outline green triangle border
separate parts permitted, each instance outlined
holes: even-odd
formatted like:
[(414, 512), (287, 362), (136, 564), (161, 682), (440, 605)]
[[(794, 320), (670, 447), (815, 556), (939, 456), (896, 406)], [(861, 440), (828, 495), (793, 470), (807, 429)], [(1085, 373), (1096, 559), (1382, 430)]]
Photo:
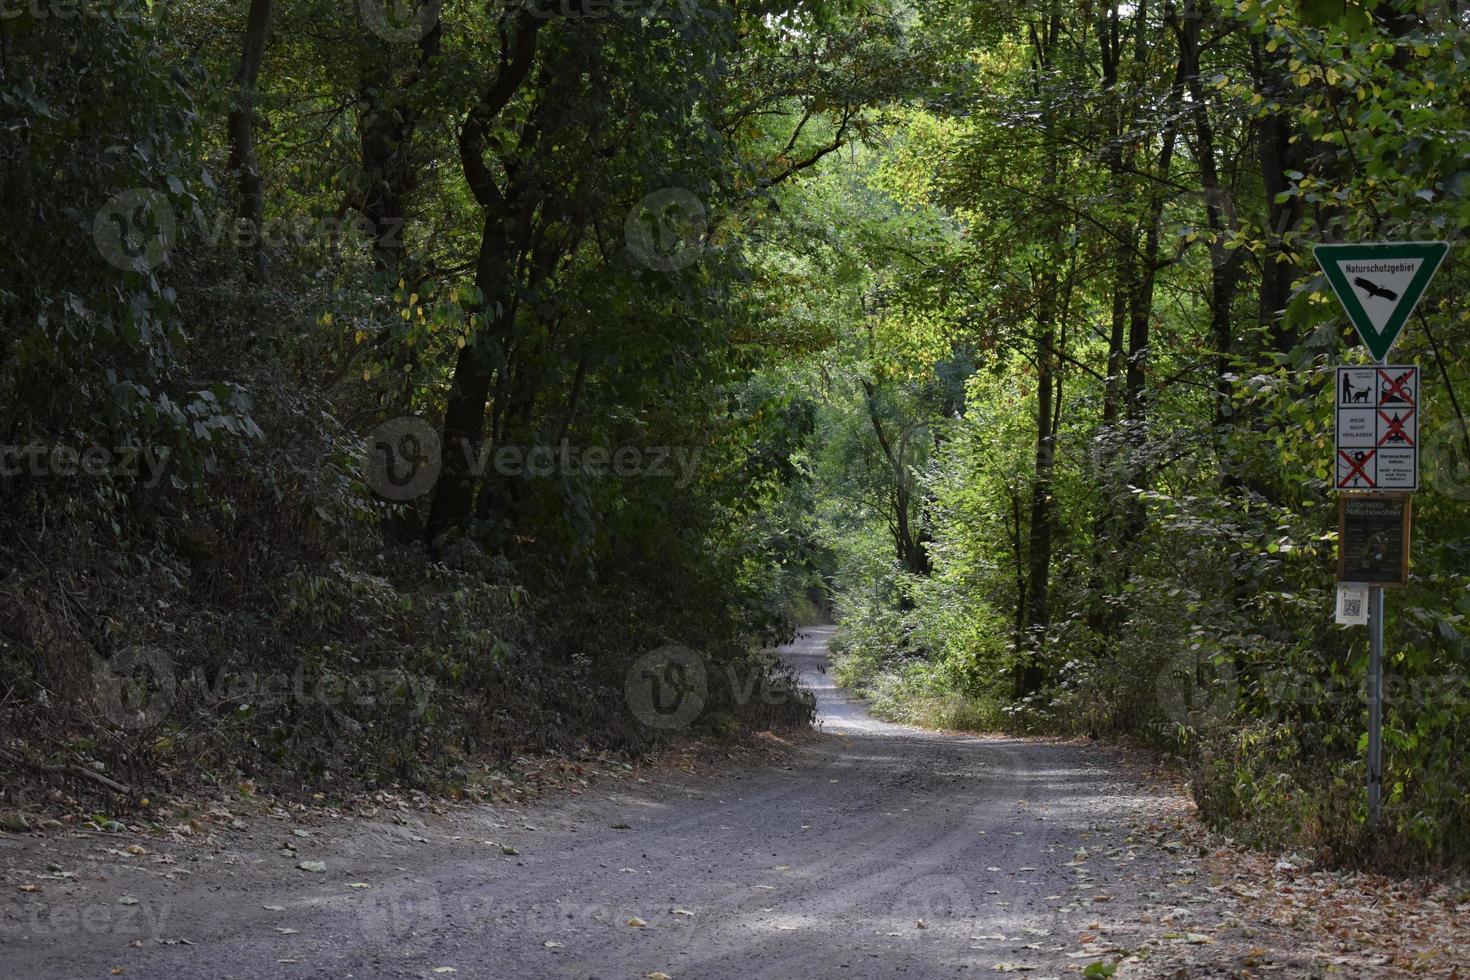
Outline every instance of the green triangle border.
[[(1385, 359), (1448, 252), (1448, 241), (1340, 244), (1323, 244), (1313, 247), (1313, 255), (1356, 331), (1375, 359), (1381, 361)], [(1375, 329), (1340, 267), (1338, 262), (1405, 259), (1419, 258), (1424, 260), (1380, 334)]]

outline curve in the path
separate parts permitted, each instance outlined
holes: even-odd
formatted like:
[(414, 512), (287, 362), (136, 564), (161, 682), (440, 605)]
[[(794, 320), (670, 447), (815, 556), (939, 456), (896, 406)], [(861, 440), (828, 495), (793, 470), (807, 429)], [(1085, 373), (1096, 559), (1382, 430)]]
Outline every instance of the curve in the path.
[[(989, 975), (1001, 964), (1031, 968), (1026, 977), (1062, 976), (1081, 963), (1078, 944), (1091, 935), (1125, 936), (1142, 896), (1166, 888), (1162, 870), (1126, 844), (1127, 823), (1148, 814), (1149, 794), (1086, 749), (1053, 743), (928, 732), (876, 720), (834, 685), (825, 655), (832, 629), (818, 627), (781, 650), (817, 698), (823, 735), (792, 754), (791, 765), (605, 792), (521, 810), (497, 839), (512, 842), (519, 853), (425, 847), (368, 891), (348, 892), (344, 883), (368, 872), (330, 861), (333, 875), (291, 900), (286, 916), (262, 916), (258, 894), (182, 889), (173, 897), (195, 945), (152, 946), (106, 957), (72, 973), (90, 954), (61, 948), (29, 964), (36, 976), (100, 976), (103, 963), (127, 961), (131, 977), (445, 977), (708, 978), (925, 977)], [(1092, 856), (1075, 862), (1079, 846)]]

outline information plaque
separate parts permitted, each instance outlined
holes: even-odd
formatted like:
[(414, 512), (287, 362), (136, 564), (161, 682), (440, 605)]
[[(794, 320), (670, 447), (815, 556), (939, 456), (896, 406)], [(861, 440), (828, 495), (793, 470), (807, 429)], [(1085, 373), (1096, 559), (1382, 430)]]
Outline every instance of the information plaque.
[(1407, 494), (1346, 493), (1339, 496), (1338, 581), (1402, 587), (1408, 583), (1412, 497)]

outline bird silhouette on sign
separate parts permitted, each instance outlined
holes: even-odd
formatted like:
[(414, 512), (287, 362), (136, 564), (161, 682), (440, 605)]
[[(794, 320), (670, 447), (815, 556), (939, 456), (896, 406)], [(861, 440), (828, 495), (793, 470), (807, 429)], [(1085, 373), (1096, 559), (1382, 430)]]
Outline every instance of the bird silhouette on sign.
[(1363, 277), (1354, 277), (1353, 284), (1366, 292), (1369, 296), (1382, 298), (1391, 301), (1395, 301), (1399, 298), (1397, 292), (1375, 283)]

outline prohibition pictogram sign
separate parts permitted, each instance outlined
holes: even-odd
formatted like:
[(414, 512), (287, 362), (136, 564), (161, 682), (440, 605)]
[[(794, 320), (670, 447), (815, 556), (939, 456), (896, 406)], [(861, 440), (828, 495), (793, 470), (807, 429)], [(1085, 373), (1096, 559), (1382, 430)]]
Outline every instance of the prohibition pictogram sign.
[(1346, 476), (1339, 474), (1338, 483), (1339, 488), (1349, 487), (1353, 486), (1355, 480), (1361, 479), (1368, 488), (1375, 488), (1374, 480), (1367, 473), (1365, 467), (1373, 460), (1374, 452), (1370, 450), (1365, 452), (1359, 451), (1351, 455), (1347, 451), (1339, 449), (1337, 454), (1348, 467), (1348, 471)]
[(1416, 490), (1418, 481), (1418, 370), (1417, 366), (1367, 365), (1359, 367), (1338, 367), (1336, 387), (1336, 427), (1335, 488), (1341, 490)]
[(1409, 409), (1403, 414), (1396, 412), (1391, 416), (1380, 408), (1377, 413), (1387, 430), (1380, 429), (1383, 433), (1379, 439), (1379, 446), (1392, 442), (1401, 443), (1409, 447), (1415, 447), (1414, 436), (1407, 431), (1406, 426), (1414, 419), (1415, 409)]
[(1377, 373), (1383, 384), (1387, 386), (1383, 391), (1380, 399), (1380, 403), (1400, 402), (1415, 405), (1414, 389), (1417, 381), (1417, 368), (1412, 368), (1394, 377), (1380, 368)]

